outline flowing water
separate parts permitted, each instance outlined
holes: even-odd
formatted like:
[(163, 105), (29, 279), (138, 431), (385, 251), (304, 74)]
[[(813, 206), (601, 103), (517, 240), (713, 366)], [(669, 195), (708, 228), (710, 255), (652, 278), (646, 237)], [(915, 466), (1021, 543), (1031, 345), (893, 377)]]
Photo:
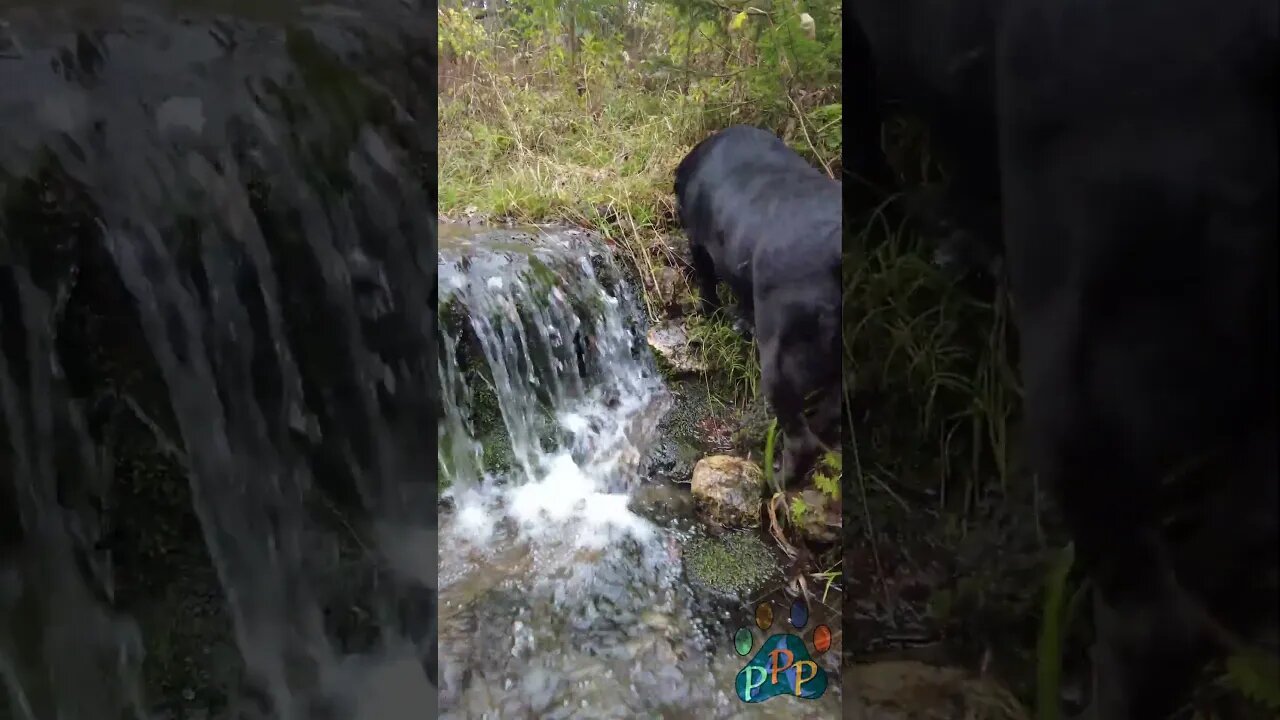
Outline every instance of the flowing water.
[[(498, 237), (449, 234), (437, 256), (434, 183), (435, 43), (425, 6), (400, 0), (256, 8), (253, 19), (212, 14), (241, 4), (164, 2), (165, 14), (80, 3), (4, 3), (0, 17), (0, 717), (4, 720), (329, 720), (420, 720), (442, 714), (449, 717), (836, 717), (838, 689), (811, 703), (782, 698), (747, 707), (735, 698), (732, 632), (746, 617), (686, 582), (681, 544), (697, 530), (686, 512), (644, 516), (634, 510), (645, 466), (670, 398), (652, 366), (630, 286), (606, 249), (570, 232)], [(437, 278), (450, 321), (436, 328)]]
[(92, 11), (6, 2), (0, 24), (0, 716), (24, 720), (111, 720), (142, 717), (414, 720), (435, 715), (435, 655), (434, 312), (434, 37), (417, 2), (386, 1), (306, 7), (271, 2), (273, 18), (245, 20), (195, 10), (183, 21), (99, 3)]
[[(671, 403), (645, 343), (643, 320), (628, 283), (606, 248), (576, 230), (452, 230), (441, 233), (440, 284), (441, 329), (440, 378), (445, 402), (438, 446), (447, 507), (441, 518), (440, 593), (441, 711), (448, 718), (637, 718), (838, 717), (838, 688), (814, 702), (784, 698), (748, 706), (734, 696), (734, 677), (745, 661), (734, 653), (732, 637), (744, 618), (737, 608), (698, 591), (684, 576), (680, 549), (696, 530), (687, 516), (646, 517), (634, 511), (633, 495), (642, 482), (647, 454), (656, 446), (659, 421)], [(509, 440), (500, 457), (486, 451), (499, 436)]]

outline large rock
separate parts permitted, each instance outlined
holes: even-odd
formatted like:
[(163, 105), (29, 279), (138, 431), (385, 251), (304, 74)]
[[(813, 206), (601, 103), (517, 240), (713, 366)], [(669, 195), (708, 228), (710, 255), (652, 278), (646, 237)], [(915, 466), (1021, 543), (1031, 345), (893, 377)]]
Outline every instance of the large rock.
[(750, 461), (726, 455), (716, 455), (703, 458), (695, 465), (692, 477), (691, 489), (696, 511), (701, 519), (718, 529), (759, 526), (759, 515), (764, 479), (760, 468)]

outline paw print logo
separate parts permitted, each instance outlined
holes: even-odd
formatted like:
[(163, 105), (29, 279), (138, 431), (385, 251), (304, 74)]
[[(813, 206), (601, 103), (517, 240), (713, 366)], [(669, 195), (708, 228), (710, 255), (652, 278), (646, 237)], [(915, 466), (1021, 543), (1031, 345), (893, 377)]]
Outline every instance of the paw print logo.
[[(762, 702), (781, 695), (790, 695), (803, 699), (812, 700), (822, 697), (828, 685), (826, 673), (813, 658), (830, 649), (832, 638), (831, 629), (824, 624), (816, 625), (812, 634), (814, 656), (810, 655), (801, 634), (809, 619), (808, 607), (801, 598), (792, 603), (789, 621), (797, 633), (785, 632), (770, 635), (755, 654), (737, 674), (735, 680), (736, 695), (745, 703)], [(734, 639), (736, 653), (744, 657), (751, 653), (754, 642), (753, 632), (747, 627), (739, 627)], [(773, 605), (766, 601), (757, 606), (755, 614), (756, 625), (763, 631), (768, 631), (774, 623)]]

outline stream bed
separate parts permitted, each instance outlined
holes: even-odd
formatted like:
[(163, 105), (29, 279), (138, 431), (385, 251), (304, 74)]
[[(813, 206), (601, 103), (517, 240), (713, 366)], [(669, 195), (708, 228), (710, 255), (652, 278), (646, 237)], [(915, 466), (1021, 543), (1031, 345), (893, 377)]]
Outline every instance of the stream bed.
[(746, 594), (717, 593), (690, 580), (683, 560), (690, 543), (706, 535), (689, 510), (687, 490), (652, 478), (652, 467), (663, 440), (663, 421), (678, 399), (657, 371), (644, 336), (646, 324), (621, 265), (603, 243), (582, 231), (559, 228), (470, 228), (440, 230), (441, 382), (445, 392), (439, 443), (442, 484), (440, 579), (440, 705), (443, 718), (634, 718), (839, 717), (841, 688), (833, 657), (824, 662), (825, 692), (815, 699), (779, 698), (746, 704), (735, 693), (735, 680), (751, 656), (739, 656), (733, 639), (741, 626), (752, 629), (752, 655), (772, 633), (809, 633), (825, 619), (818, 610), (802, 630), (786, 629), (787, 601), (758, 587), (754, 597), (770, 599), (777, 619), (766, 634), (754, 625)]

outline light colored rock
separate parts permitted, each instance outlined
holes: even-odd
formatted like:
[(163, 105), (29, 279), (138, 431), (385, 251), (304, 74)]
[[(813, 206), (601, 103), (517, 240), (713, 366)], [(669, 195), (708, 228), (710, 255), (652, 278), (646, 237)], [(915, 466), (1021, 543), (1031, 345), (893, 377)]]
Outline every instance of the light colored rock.
[(693, 351), (684, 327), (678, 322), (670, 321), (650, 328), (646, 339), (660, 362), (665, 364), (673, 374), (700, 374), (706, 372), (707, 368), (697, 357)]
[(759, 515), (764, 479), (760, 468), (750, 461), (726, 455), (715, 455), (702, 458), (695, 466), (692, 474), (691, 491), (696, 511), (700, 518), (714, 527), (723, 528), (759, 527)]
[(989, 678), (977, 677), (962, 669), (935, 666), (916, 661), (894, 660), (848, 666), (844, 670), (842, 683), (846, 693), (852, 693), (852, 716), (868, 720), (1027, 720), (1030, 716), (1009, 690)]
[(678, 303), (682, 277), (680, 272), (669, 266), (661, 266), (655, 274), (656, 295), (664, 307), (669, 308), (678, 307)]
[(796, 494), (807, 508), (800, 516), (797, 529), (801, 537), (813, 542), (828, 544), (839, 542), (842, 523), (842, 513), (838, 502), (829, 496), (815, 489), (805, 489)]

